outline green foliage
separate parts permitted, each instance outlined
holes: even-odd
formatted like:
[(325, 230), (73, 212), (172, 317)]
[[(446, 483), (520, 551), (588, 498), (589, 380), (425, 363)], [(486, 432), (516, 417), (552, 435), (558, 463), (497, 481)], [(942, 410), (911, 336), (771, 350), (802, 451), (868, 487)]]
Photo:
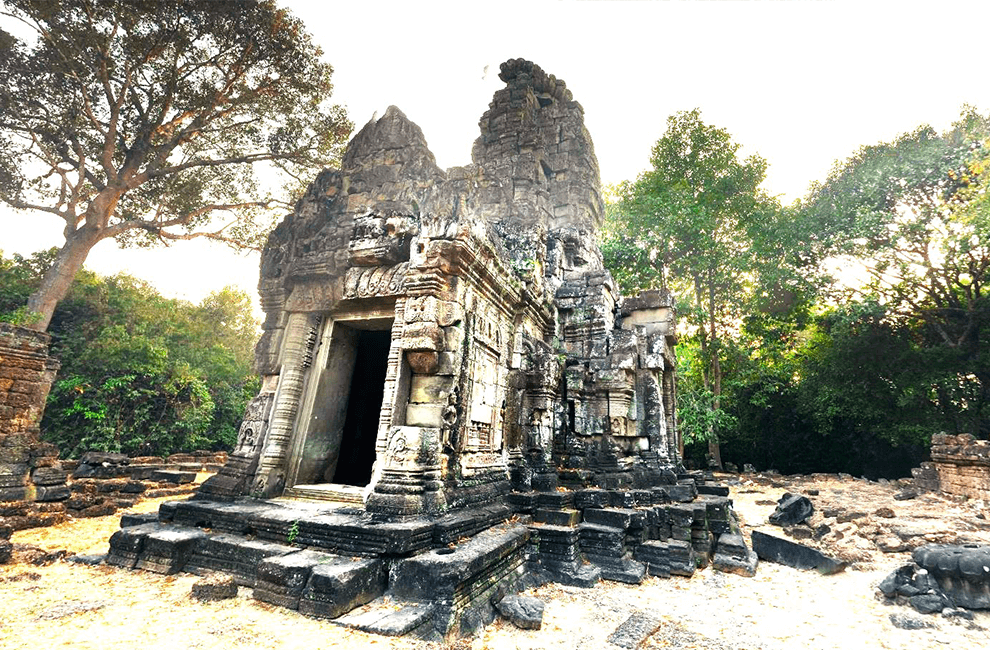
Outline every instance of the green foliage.
[[(767, 163), (757, 155), (741, 160), (738, 155), (740, 147), (726, 130), (703, 123), (698, 110), (677, 113), (667, 120), (667, 131), (652, 149), (651, 168), (632, 183), (623, 183), (613, 191), (618, 198), (609, 205), (602, 246), (605, 260), (625, 294), (652, 287), (673, 291), (685, 334), (698, 345), (687, 370), (680, 375), (691, 379), (681, 383), (678, 417), (689, 440), (708, 440), (717, 459), (717, 444), (734, 422), (722, 404), (724, 369), (728, 349), (736, 345), (743, 319), (761, 296), (768, 310), (787, 311), (793, 309), (794, 292), (784, 293), (790, 279), (778, 273), (782, 266), (771, 229), (785, 224), (777, 202), (760, 191)], [(777, 274), (761, 285), (761, 262), (770, 257)]]
[[(990, 119), (969, 108), (945, 134), (924, 126), (889, 143), (862, 148), (852, 159), (837, 164), (826, 181), (814, 185), (808, 200), (781, 208), (758, 192), (764, 166), (760, 159), (739, 160), (729, 134), (701, 122), (696, 112), (675, 114), (654, 150), (652, 171), (613, 190), (604, 237), (604, 252), (610, 268), (626, 293), (649, 287), (671, 289), (678, 301), (682, 337), (678, 350), (678, 419), (690, 456), (700, 459), (717, 442), (729, 460), (792, 472), (839, 471), (876, 476), (902, 476), (919, 463), (934, 432), (969, 432), (984, 437), (990, 432), (990, 356), (984, 343), (988, 336), (990, 262)], [(843, 277), (832, 277), (840, 265), (847, 269)]]
[(874, 436), (896, 445), (906, 443), (923, 444), (938, 424), (934, 382), (938, 381), (929, 364), (930, 360), (918, 343), (915, 333), (890, 321), (885, 307), (871, 300), (835, 308), (821, 317), (815, 332), (803, 350), (800, 368), (801, 380), (797, 387), (797, 398), (801, 408), (821, 435), (828, 436), (837, 431), (853, 431), (860, 437)]
[(678, 359), (677, 410), (678, 425), (683, 435), (685, 444), (717, 442), (719, 433), (731, 431), (737, 423), (735, 417), (725, 407), (724, 398), (717, 402), (713, 393), (705, 384), (702, 369), (703, 361), (700, 357), (700, 349), (696, 341), (687, 340), (677, 348)]
[[(45, 439), (56, 444), (65, 458), (90, 450), (133, 452), (162, 455), (199, 449), (231, 449), (236, 441), (237, 430), (247, 402), (258, 390), (258, 381), (251, 371), (252, 349), (258, 332), (247, 295), (230, 287), (210, 295), (198, 305), (164, 298), (143, 282), (124, 275), (104, 278), (83, 270), (55, 312), (50, 331), (53, 337), (52, 351), (63, 363), (51, 393), (42, 426)], [(41, 278), (48, 253), (28, 257), (0, 258), (0, 286), (10, 291), (0, 296), (0, 309), (19, 302)]]
[(926, 125), (891, 142), (863, 148), (853, 158), (836, 167), (824, 183), (813, 188), (802, 218), (824, 224), (822, 246), (835, 253), (843, 254), (859, 265), (868, 280), (845, 296), (868, 302), (873, 299), (885, 306), (882, 323), (899, 336), (888, 339), (895, 343), (908, 333), (924, 361), (917, 368), (944, 418), (943, 429), (962, 429), (984, 437), (990, 432), (990, 354), (984, 345), (990, 324), (990, 224), (987, 191), (990, 181), (986, 173), (990, 156), (990, 118), (968, 108), (952, 128), (941, 135)]

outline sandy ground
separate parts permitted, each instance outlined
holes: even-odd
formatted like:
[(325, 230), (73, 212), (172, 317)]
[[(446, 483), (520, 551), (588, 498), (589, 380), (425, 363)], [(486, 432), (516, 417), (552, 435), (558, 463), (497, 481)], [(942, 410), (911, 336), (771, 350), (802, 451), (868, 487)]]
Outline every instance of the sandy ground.
[[(609, 647), (607, 638), (633, 611), (660, 615), (662, 627), (644, 644), (644, 648), (779, 649), (891, 649), (948, 648), (964, 650), (990, 647), (990, 612), (977, 612), (972, 622), (934, 616), (922, 617), (907, 609), (883, 604), (875, 598), (875, 585), (892, 570), (908, 561), (910, 552), (884, 553), (858, 542), (861, 560), (848, 571), (831, 577), (762, 562), (754, 579), (703, 570), (690, 579), (649, 579), (638, 587), (604, 581), (592, 590), (550, 585), (528, 592), (547, 603), (541, 631), (521, 631), (499, 620), (478, 637), (443, 645), (363, 634), (254, 601), (245, 588), (235, 600), (203, 604), (188, 597), (195, 575), (162, 576), (101, 566), (84, 566), (61, 561), (43, 567), (27, 563), (28, 554), (20, 552), (20, 562), (0, 567), (0, 649), (61, 648), (224, 649), (270, 648), (311, 650), (341, 647), (426, 648), (587, 649)], [(892, 501), (893, 487), (864, 482), (784, 478), (755, 482), (743, 481), (732, 489), (737, 511), (747, 530), (756, 527), (780, 534), (765, 523), (776, 499), (786, 491), (820, 490), (815, 506), (868, 512), (884, 506), (894, 509), (898, 517), (877, 523), (859, 518), (857, 525), (875, 534), (870, 526), (918, 525), (921, 520), (934, 534), (990, 543), (990, 528), (982, 530), (986, 508), (981, 504), (962, 504), (929, 495), (907, 502)], [(11, 540), (16, 544), (83, 554), (106, 552), (109, 536), (118, 528), (119, 516), (72, 521), (53, 528), (19, 531)], [(894, 627), (889, 616), (896, 613), (922, 620), (933, 627), (911, 631)], [(143, 501), (133, 511), (153, 511), (163, 499)]]

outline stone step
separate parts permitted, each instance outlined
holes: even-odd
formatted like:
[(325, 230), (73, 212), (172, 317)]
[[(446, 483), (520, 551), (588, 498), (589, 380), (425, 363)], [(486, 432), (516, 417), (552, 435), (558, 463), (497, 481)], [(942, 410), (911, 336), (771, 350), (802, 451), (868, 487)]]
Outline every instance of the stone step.
[(165, 482), (177, 484), (185, 484), (194, 482), (196, 477), (196, 472), (191, 471), (169, 470), (161, 469), (163, 470), (157, 470), (151, 473), (150, 480), (158, 482)]
[(408, 635), (425, 637), (430, 635), (433, 630), (432, 619), (435, 607), (432, 603), (398, 603), (390, 599), (380, 598), (372, 602), (332, 621), (335, 624), (361, 631), (390, 636), (401, 636)]
[(216, 571), (231, 575), (238, 584), (254, 588), (254, 597), (261, 601), (300, 611), (305, 614), (329, 618), (337, 617), (382, 595), (386, 585), (386, 574), (382, 560), (346, 557), (222, 533), (207, 533), (199, 528), (154, 522), (123, 528), (112, 535), (107, 564), (128, 568), (142, 569), (170, 575), (180, 571), (202, 574)]
[(581, 521), (581, 512), (575, 509), (569, 508), (558, 509), (544, 508), (537, 508), (534, 513), (533, 518), (535, 522), (555, 525), (559, 526), (572, 527), (578, 525)]
[(312, 485), (297, 485), (286, 489), (283, 494), (283, 498), (298, 499), (306, 499), (355, 504), (364, 504), (364, 488), (353, 486), (333, 484), (314, 484)]

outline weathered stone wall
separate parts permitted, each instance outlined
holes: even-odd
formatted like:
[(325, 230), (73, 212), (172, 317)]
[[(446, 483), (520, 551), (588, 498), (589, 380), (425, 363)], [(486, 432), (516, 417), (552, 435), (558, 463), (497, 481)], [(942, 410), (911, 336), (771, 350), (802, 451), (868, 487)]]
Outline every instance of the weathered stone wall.
[(57, 450), (52, 446), (39, 440), (39, 423), (44, 411), (45, 401), (60, 363), (47, 355), (50, 337), (46, 334), (0, 322), (0, 502), (53, 502), (68, 498), (64, 472), (58, 467)]
[(939, 486), (943, 492), (975, 499), (990, 501), (990, 441), (976, 439), (970, 434), (955, 435), (938, 434), (933, 437), (931, 456), (938, 474)]

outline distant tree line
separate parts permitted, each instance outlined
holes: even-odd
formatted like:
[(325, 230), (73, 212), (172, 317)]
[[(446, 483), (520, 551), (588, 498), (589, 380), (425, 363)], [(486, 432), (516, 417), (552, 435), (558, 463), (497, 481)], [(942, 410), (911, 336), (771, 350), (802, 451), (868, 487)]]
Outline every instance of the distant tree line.
[[(63, 458), (78, 457), (83, 451), (96, 450), (160, 456), (197, 449), (228, 450), (234, 445), (246, 402), (258, 391), (258, 380), (250, 367), (258, 329), (247, 293), (230, 287), (213, 293), (197, 305), (164, 297), (147, 284), (124, 274), (104, 278), (84, 269), (77, 274), (64, 299), (56, 306), (48, 331), (53, 338), (51, 351), (63, 364), (51, 392), (41, 426), (44, 439), (57, 445)], [(0, 255), (0, 321), (19, 321), (27, 296), (37, 289), (58, 251), (54, 249), (28, 257)]]
[(698, 462), (749, 464), (789, 472), (840, 471), (869, 476), (903, 476), (925, 458), (933, 433), (970, 433), (985, 439), (990, 433), (990, 330), (990, 173), (990, 117), (966, 107), (958, 121), (943, 134), (925, 125), (890, 142), (863, 147), (847, 161), (837, 163), (826, 180), (813, 184), (806, 199), (785, 207), (759, 189), (767, 164), (759, 155), (740, 160), (737, 145), (725, 130), (703, 123), (698, 110), (671, 115), (666, 132), (653, 149), (651, 170), (615, 189), (602, 245), (607, 263), (625, 293), (665, 286), (675, 294), (679, 308), (678, 420), (688, 443), (688, 455)]

